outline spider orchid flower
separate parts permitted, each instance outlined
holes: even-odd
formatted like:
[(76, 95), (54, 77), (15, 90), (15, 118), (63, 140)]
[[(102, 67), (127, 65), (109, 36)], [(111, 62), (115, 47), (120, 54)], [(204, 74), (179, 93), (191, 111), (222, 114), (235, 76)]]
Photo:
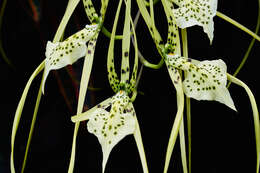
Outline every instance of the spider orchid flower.
[(212, 44), (213, 37), (214, 27), (213, 17), (216, 15), (217, 7), (217, 0), (173, 0), (173, 2), (180, 6), (176, 9), (174, 9), (172, 5), (172, 11), (176, 19), (176, 22), (179, 27), (183, 29), (184, 28), (190, 27), (196, 25), (202, 26), (204, 30), (205, 34), (206, 32)]
[(177, 68), (183, 70), (187, 72), (187, 76), (183, 82), (183, 89), (185, 94), (189, 97), (193, 98), (197, 100), (214, 100), (224, 104), (236, 111), (233, 101), (227, 88), (226, 87), (227, 79), (226, 64), (221, 59), (217, 60), (210, 60), (212, 61), (206, 60), (201, 62), (191, 59), (179, 56), (180, 55), (173, 55), (169, 54), (166, 59), (168, 68)]
[(82, 57), (87, 53), (91, 53), (86, 50), (91, 51), (89, 50), (88, 50), (86, 44), (89, 40), (93, 38), (97, 32), (98, 28), (99, 28), (97, 24), (93, 24), (95, 25), (86, 25), (85, 28), (71, 36), (62, 42), (58, 42), (54, 43), (48, 41), (46, 48), (45, 57), (46, 55), (45, 63), (45, 67), (43, 83), (42, 91), (44, 94), (44, 86), (48, 75), (51, 70), (58, 69), (62, 68), (70, 64), (70, 65), (77, 61), (78, 59)]
[[(130, 134), (134, 134), (136, 128), (136, 124), (135, 113), (133, 105), (130, 101), (130, 99), (125, 91), (121, 90), (115, 94), (115, 95), (99, 104), (81, 115), (76, 116), (72, 117), (72, 121), (75, 122), (86, 120), (88, 119), (87, 127), (88, 131), (96, 136), (98, 140), (101, 145), (103, 154), (103, 161), (102, 165), (103, 169), (103, 173), (105, 171), (105, 167), (111, 151), (116, 144), (126, 136)], [(110, 111), (106, 110), (110, 107)]]

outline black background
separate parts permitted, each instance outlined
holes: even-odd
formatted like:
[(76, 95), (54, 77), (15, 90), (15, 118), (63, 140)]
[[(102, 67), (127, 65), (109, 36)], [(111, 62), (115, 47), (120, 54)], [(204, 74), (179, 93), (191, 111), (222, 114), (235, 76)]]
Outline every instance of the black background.
[[(9, 173), (10, 139), (12, 123), (17, 105), (26, 83), (32, 73), (44, 59), (45, 47), (47, 40), (52, 40), (59, 23), (64, 13), (67, 2), (63, 1), (40, 0), (41, 17), (38, 23), (32, 19), (29, 3), (21, 0), (7, 2), (2, 31), (3, 45), (8, 57), (14, 63), (15, 71), (0, 59), (1, 82), (0, 147), (0, 172)], [(234, 112), (224, 105), (216, 102), (199, 101), (191, 100), (192, 118), (192, 172), (198, 173), (255, 172), (256, 158), (254, 128), (252, 113), (249, 100), (244, 89), (231, 84), (230, 91), (238, 112)], [(67, 172), (69, 161), (74, 125), (70, 120), (70, 116), (76, 114), (76, 100), (75, 91), (71, 85), (71, 81), (65, 70), (61, 69), (54, 73), (50, 73), (46, 85), (45, 94), (42, 99), (25, 172), (31, 173), (54, 172)], [(138, 89), (145, 95), (138, 95), (134, 104), (140, 125), (150, 173), (162, 172), (168, 140), (176, 111), (175, 90), (171, 82), (166, 67), (156, 70), (144, 68)], [(200, 27), (193, 27), (188, 29), (189, 57), (201, 60), (222, 58), (227, 64), (229, 73), (233, 73), (242, 59), (251, 40), (250, 36), (219, 18), (214, 17), (215, 27), (213, 43), (210, 47), (207, 36)], [(78, 136), (77, 150), (75, 166), (75, 172), (101, 172), (102, 156), (101, 148), (96, 137), (86, 131), (86, 123), (82, 123)], [(143, 172), (133, 137), (128, 135), (112, 151), (106, 167), (106, 172)], [(102, 90), (90, 93), (93, 105), (113, 95), (107, 79), (106, 64), (106, 58), (109, 39), (102, 35), (98, 39), (91, 79), (92, 86), (102, 88)], [(16, 138), (15, 149), (15, 165), (18, 173), (21, 167), (32, 115), (40, 81), (40, 76), (33, 83), (27, 99), (21, 121)], [(254, 31), (257, 19), (257, 1), (234, 0), (219, 1), (218, 10), (229, 16)], [(237, 76), (251, 88), (258, 102), (260, 96), (257, 92), (259, 86), (259, 45), (257, 41), (245, 66)], [(137, 29), (139, 48), (148, 60), (156, 64), (159, 58), (152, 40), (147, 33), (147, 29), (142, 19), (140, 19)], [(80, 3), (76, 9), (74, 14), (69, 22), (65, 35), (70, 35), (89, 22)], [(167, 25), (161, 4), (159, 2), (155, 8), (156, 25), (165, 40), (167, 34)], [(179, 139), (177, 139), (170, 166), (169, 172), (182, 172), (180, 156)], [(110, 31), (113, 23), (117, 1), (110, 1), (105, 25)], [(71, 101), (72, 109), (68, 109), (57, 83), (57, 74), (61, 80)], [(72, 66), (78, 74), (82, 66), (83, 58)], [(137, 9), (134, 2), (134, 7), (133, 17)], [(117, 49), (120, 56), (120, 43)]]

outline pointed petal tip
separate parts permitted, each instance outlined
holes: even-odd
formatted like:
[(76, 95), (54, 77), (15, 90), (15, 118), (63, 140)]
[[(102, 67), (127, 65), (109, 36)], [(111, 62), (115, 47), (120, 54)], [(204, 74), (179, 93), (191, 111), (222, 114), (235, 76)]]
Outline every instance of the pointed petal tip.
[(230, 105), (227, 106), (236, 112), (238, 112), (234, 104)]

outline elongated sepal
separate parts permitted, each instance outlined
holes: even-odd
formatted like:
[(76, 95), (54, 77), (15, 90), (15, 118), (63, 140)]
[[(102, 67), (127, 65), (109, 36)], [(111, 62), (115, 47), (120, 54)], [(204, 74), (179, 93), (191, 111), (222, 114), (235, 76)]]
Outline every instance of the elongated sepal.
[(192, 59), (181, 57), (177, 55), (168, 55), (167, 60), (169, 65), (179, 69), (187, 71), (187, 75), (183, 83), (183, 87), (185, 94), (189, 97), (199, 100), (214, 100), (224, 104), (231, 108), (231, 109), (236, 110), (233, 101), (227, 88), (226, 87), (227, 79), (226, 64), (221, 59), (217, 60), (207, 61), (209, 60), (199, 62), (197, 65), (192, 64)]
[(84, 8), (88, 18), (92, 24), (92, 22), (94, 22), (96, 17), (98, 16), (95, 9), (93, 4), (91, 0), (83, 0), (83, 2)]
[(89, 120), (87, 126), (89, 132), (94, 134), (98, 139), (102, 147), (103, 157), (103, 164), (102, 162), (103, 172), (104, 172), (107, 161), (110, 153), (114, 146), (127, 135), (135, 133), (136, 122), (134, 116), (135, 115), (134, 110), (129, 102), (130, 100), (124, 91), (119, 91), (116, 95), (112, 97), (111, 102), (111, 107), (110, 112), (101, 107), (97, 109), (90, 115)]
[(174, 15), (176, 19), (177, 25), (181, 28), (185, 28), (190, 27), (196, 25), (202, 26), (204, 30), (204, 31), (208, 36), (210, 40), (211, 43), (213, 39), (214, 25), (213, 18), (216, 14), (217, 8), (217, 0), (193, 0), (185, 1), (187, 0), (182, 0), (178, 2), (179, 8), (173, 10)]
[(42, 91), (44, 94), (44, 90), (45, 82), (50, 71), (62, 68), (70, 64), (70, 65), (77, 61), (77, 60), (85, 55), (87, 50), (86, 43), (87, 42), (94, 36), (99, 26), (95, 25), (86, 25), (86, 27), (80, 31), (66, 39), (65, 41), (61, 42), (53, 43), (49, 41), (48, 42), (46, 48), (45, 57), (46, 55), (45, 63), (45, 67), (43, 83)]

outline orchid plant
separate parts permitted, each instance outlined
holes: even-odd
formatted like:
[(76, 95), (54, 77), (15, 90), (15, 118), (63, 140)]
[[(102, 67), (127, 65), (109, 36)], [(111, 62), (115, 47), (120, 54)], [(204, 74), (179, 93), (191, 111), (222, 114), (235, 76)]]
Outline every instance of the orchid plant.
[[(139, 153), (142, 164), (143, 172), (149, 172), (138, 120), (138, 112), (136, 113), (134, 107), (134, 102), (138, 93), (137, 88), (140, 79), (138, 75), (142, 73), (138, 65), (139, 61), (146, 67), (156, 69), (160, 68), (164, 64), (166, 65), (169, 75), (176, 90), (177, 100), (177, 111), (169, 139), (163, 172), (167, 172), (178, 134), (180, 137), (183, 168), (183, 172), (191, 172), (191, 154), (188, 155), (188, 159), (189, 167), (187, 164), (183, 120), (185, 96), (187, 99), (187, 103), (189, 103), (189, 99), (216, 101), (224, 104), (236, 112), (235, 103), (232, 98), (232, 91), (228, 91), (227, 82), (228, 80), (244, 88), (249, 96), (253, 112), (256, 147), (256, 173), (259, 173), (260, 157), (260, 139), (259, 114), (255, 99), (248, 86), (235, 77), (227, 73), (227, 67), (224, 61), (220, 59), (213, 60), (209, 56), (209, 60), (202, 60), (195, 58), (190, 58), (188, 55), (186, 28), (196, 25), (201, 26), (208, 37), (211, 45), (214, 37), (214, 23), (213, 18), (217, 16), (233, 24), (246, 32), (260, 42), (260, 37), (245, 27), (221, 13), (217, 11), (217, 0), (151, 0), (148, 2), (144, 0), (136, 0), (138, 11), (134, 21), (132, 17), (132, 0), (121, 0), (117, 1), (118, 5), (115, 16), (112, 32), (108, 33), (104, 26), (104, 20), (113, 20), (106, 18), (106, 12), (109, 5), (109, 0), (101, 0), (100, 11), (98, 14), (91, 0), (82, 0), (85, 11), (90, 23), (81, 30), (72, 35), (65, 40), (61, 40), (62, 35), (71, 16), (78, 4), (80, 0), (69, 0), (67, 8), (53, 41), (48, 41), (46, 46), (45, 59), (38, 67), (31, 76), (25, 88), (16, 111), (12, 129), (11, 148), (11, 172), (15, 173), (14, 156), (15, 138), (26, 98), (32, 82), (39, 73), (43, 71), (42, 81), (39, 89), (30, 132), (21, 173), (24, 172), (28, 152), (41, 97), (44, 92), (47, 78), (50, 71), (59, 69), (75, 62), (84, 56), (84, 64), (80, 84), (80, 88), (79, 97), (76, 115), (71, 117), (71, 121), (75, 123), (74, 134), (72, 144), (71, 157), (68, 172), (72, 173), (74, 169), (77, 135), (79, 127), (81, 121), (87, 121), (87, 130), (96, 136), (101, 146), (103, 154), (102, 172), (105, 172), (106, 164), (113, 147), (118, 144), (120, 147), (120, 142), (125, 136), (133, 134)], [(107, 70), (109, 83), (115, 94), (83, 113), (83, 108), (87, 90), (95, 52), (95, 47), (96, 43), (101, 44), (98, 39), (99, 33), (103, 33), (111, 38), (107, 52)], [(136, 27), (140, 13), (143, 18), (147, 27), (141, 29), (148, 29), (151, 37), (153, 40), (158, 52), (157, 56), (161, 58), (159, 64), (152, 64), (144, 58), (138, 46), (138, 39), (136, 33)], [(167, 36), (167, 40), (163, 40), (159, 31), (156, 26), (154, 7), (158, 3), (162, 4), (168, 24)], [(113, 50), (117, 49), (115, 42), (117, 40), (121, 41), (121, 69), (116, 69), (115, 61), (117, 61)], [(121, 9), (124, 9), (124, 18), (123, 33), (121, 36), (116, 34)], [(191, 127), (188, 121), (188, 139), (189, 143), (188, 148), (190, 153), (191, 148), (190, 143), (191, 137), (190, 133)], [(132, 40), (134, 51), (130, 51), (131, 45)], [(185, 104), (188, 111), (191, 104)], [(187, 111), (188, 118), (191, 112)], [(120, 70), (120, 79), (118, 72)]]

